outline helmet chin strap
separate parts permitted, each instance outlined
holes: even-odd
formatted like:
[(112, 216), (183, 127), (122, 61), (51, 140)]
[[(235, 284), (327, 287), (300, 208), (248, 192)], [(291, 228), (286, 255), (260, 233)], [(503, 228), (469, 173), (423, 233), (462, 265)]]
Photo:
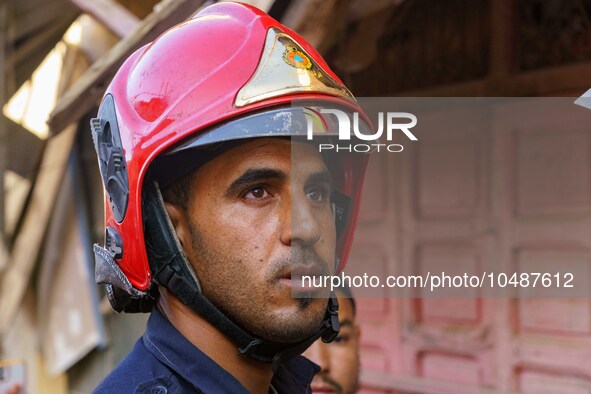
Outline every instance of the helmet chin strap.
[(258, 361), (272, 363), (275, 371), (281, 362), (287, 360), (300, 354), (319, 338), (326, 342), (331, 342), (339, 332), (338, 309), (338, 301), (332, 291), (330, 296), (322, 325), (313, 335), (301, 341), (289, 343), (274, 342), (255, 337), (244, 330), (222, 312), (203, 295), (199, 281), (183, 252), (169, 217), (166, 212), (158, 184), (154, 183), (145, 187), (143, 199), (144, 224), (146, 245), (151, 270), (155, 281), (169, 290), (182, 302), (199, 314), (237, 344), (240, 353)]

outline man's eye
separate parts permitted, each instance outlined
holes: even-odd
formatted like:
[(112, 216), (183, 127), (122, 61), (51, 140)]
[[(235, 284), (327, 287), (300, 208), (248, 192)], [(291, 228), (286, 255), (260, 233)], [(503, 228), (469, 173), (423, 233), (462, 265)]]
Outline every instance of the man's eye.
[(270, 195), (266, 189), (262, 186), (257, 186), (250, 188), (244, 195), (245, 198), (250, 199), (262, 199), (267, 197)]
[(336, 343), (344, 344), (348, 342), (350, 338), (350, 336), (345, 334), (346, 335), (338, 335), (334, 340), (335, 344)]
[(311, 200), (319, 202), (327, 201), (330, 197), (330, 191), (328, 188), (322, 187), (316, 187), (309, 189), (306, 195)]

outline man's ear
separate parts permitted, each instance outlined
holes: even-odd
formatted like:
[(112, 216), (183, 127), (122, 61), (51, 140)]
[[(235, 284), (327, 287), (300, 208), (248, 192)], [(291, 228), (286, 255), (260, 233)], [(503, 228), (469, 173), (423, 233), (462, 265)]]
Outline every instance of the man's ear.
[(183, 248), (186, 255), (188, 251), (186, 246), (191, 245), (191, 235), (188, 220), (188, 216), (185, 210), (173, 204), (164, 201), (164, 205), (180, 243)]

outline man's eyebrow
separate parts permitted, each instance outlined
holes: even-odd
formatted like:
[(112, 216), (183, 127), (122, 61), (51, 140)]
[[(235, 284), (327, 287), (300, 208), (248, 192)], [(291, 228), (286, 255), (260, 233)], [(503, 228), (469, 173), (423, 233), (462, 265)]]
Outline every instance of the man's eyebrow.
[(332, 187), (333, 183), (333, 179), (330, 173), (326, 170), (325, 171), (321, 171), (310, 175), (306, 181), (306, 183), (327, 183), (331, 185)]
[(279, 180), (285, 180), (287, 177), (286, 173), (280, 170), (269, 168), (256, 168), (247, 170), (229, 185), (225, 193), (226, 197), (233, 195), (237, 192), (242, 188), (262, 180), (276, 179)]
[(339, 326), (342, 327), (353, 326), (353, 324), (352, 320), (348, 319), (346, 319), (344, 320), (339, 322)]

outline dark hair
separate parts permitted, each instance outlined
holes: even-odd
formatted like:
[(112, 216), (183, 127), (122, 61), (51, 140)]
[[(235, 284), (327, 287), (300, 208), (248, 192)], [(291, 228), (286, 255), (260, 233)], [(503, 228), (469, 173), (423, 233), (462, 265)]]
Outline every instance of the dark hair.
[(161, 191), (163, 200), (168, 203), (172, 204), (186, 211), (188, 210), (188, 206), (191, 192), (191, 187), (194, 171), (182, 177)]

